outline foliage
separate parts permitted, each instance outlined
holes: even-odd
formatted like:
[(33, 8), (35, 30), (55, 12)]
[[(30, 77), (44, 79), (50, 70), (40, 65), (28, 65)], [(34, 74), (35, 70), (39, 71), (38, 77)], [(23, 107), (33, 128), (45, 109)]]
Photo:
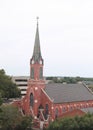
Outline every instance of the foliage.
[(46, 77), (46, 80), (50, 80), (54, 82), (55, 83), (77, 83), (83, 81), (87, 84), (90, 85), (88, 84), (92, 84), (93, 86), (93, 78), (85, 78), (77, 76), (78, 77)]
[(0, 92), (0, 107), (2, 105), (3, 101), (1, 94)]
[(3, 102), (1, 95), (1, 92), (0, 95), (0, 112), (2, 112), (1, 106)]
[(4, 98), (8, 98), (6, 99), (18, 97), (20, 96), (20, 91), (17, 87), (12, 81), (10, 76), (6, 75), (4, 70), (2, 70), (4, 69), (0, 70), (0, 93), (3, 99)]
[(23, 117), (16, 107), (10, 106), (12, 105), (6, 105), (8, 106), (3, 106), (2, 108), (2, 112), (0, 114), (0, 125), (2, 130), (27, 130), (25, 129), (29, 128), (29, 130), (31, 130), (32, 124), (32, 118), (28, 116), (25, 116)]
[(47, 130), (93, 130), (93, 115), (87, 114), (89, 115), (82, 116), (84, 117), (80, 117), (78, 116), (73, 118), (69, 117), (70, 118), (65, 118), (58, 120), (57, 120), (50, 124)]
[(50, 80), (51, 80), (55, 83), (75, 83), (79, 82), (83, 80), (84, 79), (78, 76), (76, 77), (48, 77), (45, 79)]

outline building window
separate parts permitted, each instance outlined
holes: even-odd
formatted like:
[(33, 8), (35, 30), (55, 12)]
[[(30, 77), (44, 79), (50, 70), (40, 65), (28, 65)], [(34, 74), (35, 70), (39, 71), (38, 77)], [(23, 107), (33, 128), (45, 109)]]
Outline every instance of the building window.
[(34, 103), (34, 97), (32, 93), (30, 95), (30, 106), (33, 107)]
[(15, 79), (16, 82), (27, 82), (27, 79)]
[(59, 117), (58, 116), (58, 108), (56, 108), (55, 111), (55, 118)]
[(31, 68), (31, 78), (34, 79), (34, 68)]
[(71, 112), (73, 109), (73, 107), (71, 105), (69, 109)]
[(41, 66), (40, 69), (39, 76), (41, 80), (43, 77), (43, 70)]
[(66, 112), (66, 108), (64, 106), (62, 109), (63, 114), (64, 113)]
[(49, 118), (48, 117), (49, 111), (49, 107), (47, 103), (45, 106), (45, 119)]
[(44, 108), (41, 103), (38, 108), (37, 118), (41, 118), (42, 120), (42, 117), (40, 117), (41, 112), (44, 116)]

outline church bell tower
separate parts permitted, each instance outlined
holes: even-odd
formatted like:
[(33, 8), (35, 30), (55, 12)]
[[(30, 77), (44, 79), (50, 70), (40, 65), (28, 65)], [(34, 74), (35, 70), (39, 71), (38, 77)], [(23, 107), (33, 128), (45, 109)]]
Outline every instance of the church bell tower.
[(32, 57), (30, 61), (30, 79), (35, 80), (42, 80), (43, 78), (43, 61), (41, 53), (40, 45), (39, 32), (38, 21), (38, 17), (37, 20), (37, 24), (36, 33), (34, 47), (33, 53)]
[(37, 117), (38, 113), (38, 110), (40, 106), (42, 103), (42, 89), (46, 88), (45, 87), (45, 81), (43, 77), (43, 67), (44, 63), (41, 53), (40, 44), (39, 33), (38, 20), (37, 18), (37, 23), (36, 32), (34, 46), (32, 58), (30, 60), (30, 78), (28, 82), (27, 96), (28, 100), (27, 99), (30, 112), (35, 116), (33, 117)]

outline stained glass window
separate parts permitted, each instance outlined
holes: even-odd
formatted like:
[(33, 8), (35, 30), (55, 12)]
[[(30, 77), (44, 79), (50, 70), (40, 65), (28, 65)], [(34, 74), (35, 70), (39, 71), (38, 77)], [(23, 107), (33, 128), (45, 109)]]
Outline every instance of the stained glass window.
[(48, 117), (49, 111), (49, 107), (47, 103), (45, 106), (45, 119), (49, 118)]
[(32, 93), (30, 95), (30, 106), (32, 106), (33, 108), (34, 102), (34, 97)]
[(55, 118), (59, 117), (58, 116), (58, 108), (56, 108), (55, 111)]

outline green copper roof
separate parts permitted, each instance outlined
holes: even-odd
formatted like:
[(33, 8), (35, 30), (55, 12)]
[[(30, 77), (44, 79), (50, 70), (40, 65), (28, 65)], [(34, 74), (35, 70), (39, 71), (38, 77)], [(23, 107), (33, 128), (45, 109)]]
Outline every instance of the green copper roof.
[(40, 60), (42, 58), (41, 54), (40, 45), (39, 32), (38, 27), (38, 23), (37, 21), (37, 26), (36, 33), (34, 46), (33, 57), (31, 58), (33, 58), (35, 62)]

